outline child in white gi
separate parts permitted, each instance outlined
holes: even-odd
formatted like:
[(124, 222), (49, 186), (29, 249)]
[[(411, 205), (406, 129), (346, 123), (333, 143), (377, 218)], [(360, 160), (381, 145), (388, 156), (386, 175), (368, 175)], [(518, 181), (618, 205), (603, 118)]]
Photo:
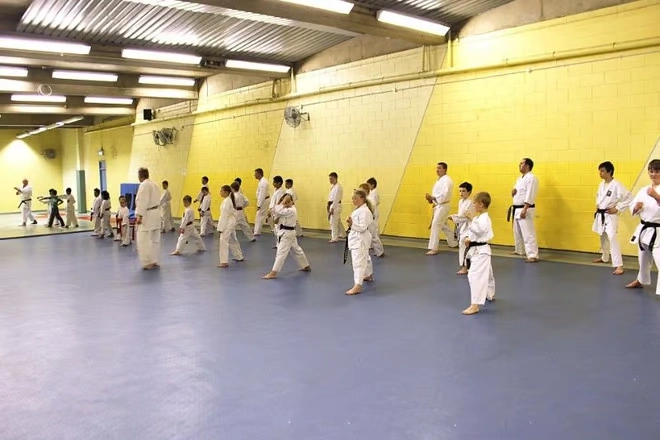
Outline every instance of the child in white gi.
[(109, 239), (113, 237), (113, 231), (110, 225), (112, 215), (111, 210), (111, 205), (110, 196), (108, 191), (102, 191), (101, 194), (102, 200), (100, 209), (101, 231), (100, 236), (97, 238), (103, 239), (107, 231)]
[[(459, 193), (460, 197), (458, 207), (458, 213), (450, 217), (455, 225), (455, 238), (458, 242), (459, 246), (459, 253), (458, 257), (459, 261), (459, 269), (457, 273), (459, 275), (464, 275), (468, 273), (468, 269), (465, 265), (465, 238), (466, 238), (470, 222), (469, 218), (474, 217), (474, 209), (473, 204), (469, 197), (470, 197), (473, 188), (471, 184), (467, 182), (464, 182), (459, 185)], [(468, 219), (468, 213), (470, 214)]]
[(191, 207), (192, 201), (192, 196), (186, 195), (183, 199), (183, 204), (185, 208), (181, 223), (179, 230), (180, 235), (178, 239), (175, 251), (172, 252), (171, 255), (181, 255), (183, 250), (183, 246), (192, 240), (197, 247), (197, 252), (203, 252), (206, 250), (203, 242), (199, 234), (194, 225), (194, 213)]
[(93, 202), (91, 214), (91, 218), (90, 219), (94, 221), (94, 230), (91, 236), (97, 236), (102, 235), (103, 229), (101, 221), (101, 205), (102, 203), (101, 192), (98, 188), (94, 188), (94, 194), (95, 198)]
[[(660, 239), (658, 239), (658, 228), (660, 228), (660, 160), (654, 159), (648, 164), (648, 173), (652, 184), (644, 187), (637, 193), (630, 206), (631, 214), (640, 216), (640, 224), (636, 229), (630, 243), (636, 244), (638, 248), (639, 271), (636, 280), (628, 284), (625, 288), (641, 288), (645, 285), (651, 285), (651, 269), (654, 261), (656, 266), (660, 268)], [(656, 286), (656, 295), (660, 295), (660, 282)]]
[(224, 268), (228, 267), (229, 251), (231, 250), (233, 256), (233, 260), (238, 261), (243, 261), (243, 256), (241, 247), (237, 240), (235, 231), (236, 225), (236, 208), (234, 195), (229, 185), (222, 186), (220, 194), (224, 199), (221, 205), (220, 217), (217, 229), (220, 233), (219, 254), (220, 263), (218, 267)]
[[(298, 201), (297, 193), (293, 187), (294, 183), (292, 179), (286, 179), (285, 182), (286, 193), (291, 195), (294, 205)], [(300, 224), (297, 218), (295, 228), (297, 238), (303, 236), (303, 231)]]
[(272, 211), (285, 192), (282, 186), (284, 182), (282, 177), (278, 175), (273, 178), (273, 186), (275, 190), (271, 198), (268, 211), (268, 216), (270, 225), (273, 233), (275, 237), (275, 244), (274, 248), (276, 248), (278, 243), (278, 231), (277, 227), (278, 221), (276, 214)]
[(126, 198), (122, 195), (119, 199), (120, 207), (117, 212), (116, 216), (117, 232), (117, 238), (115, 238), (115, 241), (121, 241), (121, 246), (124, 247), (131, 245), (130, 222), (130, 212), (128, 207)]
[(278, 273), (282, 268), (287, 257), (290, 252), (294, 255), (301, 271), (310, 272), (311, 268), (306, 257), (304, 252), (298, 243), (295, 229), (295, 225), (297, 220), (297, 211), (294, 205), (293, 197), (289, 194), (284, 194), (280, 199), (279, 203), (273, 207), (273, 214), (279, 219), (278, 228), (278, 240), (279, 240), (275, 262), (272, 269), (263, 279), (276, 279)]
[(364, 190), (359, 189), (354, 191), (352, 198), (353, 204), (357, 207), (347, 219), (347, 223), (350, 230), (348, 237), (348, 247), (351, 252), (351, 257), (354, 274), (354, 286), (345, 293), (348, 295), (353, 295), (361, 293), (363, 281), (373, 281), (373, 271), (371, 258), (369, 254), (369, 250), (372, 239), (369, 229), (373, 221), (373, 212)]
[(75, 227), (79, 227), (78, 220), (75, 211), (75, 205), (76, 201), (72, 193), (71, 187), (65, 190), (66, 194), (66, 203), (67, 201), (66, 210), (66, 224), (65, 228), (69, 228), (72, 224)]
[(369, 231), (372, 237), (372, 240), (370, 245), (370, 249), (373, 249), (375, 256), (380, 257), (384, 257), (384, 248), (381, 240), (379, 236), (378, 228), (377, 215), (376, 216), (377, 210), (375, 203), (375, 199), (371, 197), (371, 191), (369, 183), (364, 183), (359, 185), (359, 188), (363, 190), (367, 195), (367, 200), (369, 201), (374, 213), (373, 221), (370, 226)]
[(167, 180), (162, 182), (162, 187), (164, 191), (162, 195), (160, 200), (161, 218), (161, 232), (175, 231), (172, 217), (171, 204), (171, 194), (168, 188), (169, 184)]
[(201, 192), (201, 200), (199, 209), (201, 226), (200, 231), (200, 236), (204, 236), (208, 233), (210, 233), (213, 227), (213, 223), (211, 211), (211, 196), (207, 187), (202, 187)]
[(253, 232), (248, 223), (245, 213), (245, 208), (250, 204), (247, 198), (240, 190), (240, 180), (237, 178), (230, 186), (234, 195), (237, 213), (236, 214), (236, 229), (240, 229), (248, 240), (252, 242), (256, 241)]
[[(491, 198), (488, 192), (480, 192), (475, 195), (473, 204), (477, 215), (472, 218), (468, 228), (467, 236), (464, 241), (467, 248), (466, 257), (469, 261), (468, 265), (469, 269), (468, 278), (471, 294), (471, 305), (461, 313), (466, 315), (478, 314), (480, 305), (484, 305), (486, 300), (495, 301), (495, 281), (491, 261), (491, 249), (488, 243), (494, 236), (491, 219), (488, 214), (488, 208), (491, 203)], [(468, 219), (473, 214), (467, 213)]]

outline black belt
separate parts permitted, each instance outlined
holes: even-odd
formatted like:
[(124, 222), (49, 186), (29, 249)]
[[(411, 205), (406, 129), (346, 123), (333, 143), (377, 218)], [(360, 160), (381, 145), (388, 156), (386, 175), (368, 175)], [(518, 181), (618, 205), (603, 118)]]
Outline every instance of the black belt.
[(660, 223), (656, 223), (641, 221), (641, 223), (643, 226), (639, 233), (638, 246), (640, 250), (644, 251), (642, 244), (641, 238), (645, 230), (653, 228), (653, 234), (650, 241), (648, 250), (653, 250), (658, 234), (657, 230), (660, 226)]
[(594, 214), (594, 218), (596, 218), (596, 216), (600, 215), (602, 224), (604, 225), (605, 223), (605, 214), (607, 213), (607, 209), (597, 209), (595, 213)]
[(186, 225), (186, 227), (192, 225), (193, 223), (193, 221), (189, 221), (191, 222), (186, 223), (185, 227)]
[(245, 208), (241, 207), (236, 207), (237, 212), (238, 211), (241, 211)]
[(291, 231), (295, 230), (295, 227), (283, 225), (284, 224), (280, 224), (279, 227), (282, 230), (291, 230)]
[(466, 248), (463, 255), (463, 266), (464, 266), (469, 269), (470, 267), (470, 259), (467, 258), (468, 251), (472, 248), (475, 247), (483, 246), (489, 244), (486, 242), (471, 242)]
[(159, 207), (159, 205), (155, 205), (157, 206), (154, 206), (147, 208), (147, 211), (152, 210), (158, 209)]
[(108, 209), (104, 209), (104, 211), (109, 211), (112, 209), (110, 208), (106, 208)]
[[(507, 215), (507, 222), (510, 222), (511, 218), (515, 218), (515, 213), (517, 209), (521, 209), (525, 207), (525, 205), (511, 205), (508, 210)], [(529, 208), (535, 208), (535, 204), (531, 204), (530, 206), (529, 204)]]
[[(329, 205), (331, 205), (335, 202), (331, 201), (328, 201), (327, 204)], [(343, 202), (339, 201), (335, 203), (341, 204)]]
[(344, 251), (343, 264), (346, 264), (348, 258), (349, 252), (349, 247), (348, 243), (349, 239), (349, 235), (351, 231), (351, 230), (350, 226), (346, 231), (346, 235), (345, 246)]
[(271, 196), (267, 196), (263, 199), (266, 200), (264, 199), (269, 199), (270, 197)]
[(33, 199), (26, 199), (24, 200), (23, 200), (19, 203), (18, 208), (19, 208), (24, 204), (27, 202), (29, 202)]

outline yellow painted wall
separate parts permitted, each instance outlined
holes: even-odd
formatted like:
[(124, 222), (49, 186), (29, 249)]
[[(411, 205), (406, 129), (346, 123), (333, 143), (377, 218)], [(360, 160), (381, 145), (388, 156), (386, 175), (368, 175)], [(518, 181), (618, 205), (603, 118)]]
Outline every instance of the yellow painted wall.
[[(0, 198), (0, 213), (18, 212), (17, 208), (19, 201), (18, 196), (14, 196), (15, 192), (12, 187), (22, 187), (22, 179), (27, 178), (33, 188), (33, 195), (35, 199), (32, 209), (41, 210), (46, 206), (36, 201), (36, 197), (42, 195), (47, 196), (49, 188), (55, 188), (59, 192), (63, 191), (62, 184), (62, 153), (59, 136), (54, 130), (20, 140), (16, 139), (17, 130), (0, 130), (0, 167), (2, 171), (0, 175), (0, 188), (4, 190), (5, 197)], [(42, 153), (44, 149), (55, 149), (57, 155), (55, 159), (47, 159)]]

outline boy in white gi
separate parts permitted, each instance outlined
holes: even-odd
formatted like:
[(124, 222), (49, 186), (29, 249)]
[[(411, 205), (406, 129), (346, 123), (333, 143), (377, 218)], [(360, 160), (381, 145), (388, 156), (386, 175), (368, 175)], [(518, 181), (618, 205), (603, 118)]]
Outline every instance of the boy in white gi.
[(201, 191), (201, 195), (202, 193), (199, 210), (201, 227), (200, 230), (200, 236), (204, 236), (208, 233), (210, 233), (213, 227), (213, 223), (211, 211), (211, 196), (207, 187), (202, 187)]
[(247, 198), (240, 190), (240, 180), (237, 178), (230, 186), (234, 195), (237, 213), (236, 214), (236, 228), (241, 230), (247, 239), (251, 242), (256, 241), (251, 228), (247, 221), (244, 209), (250, 204)]
[(161, 232), (175, 231), (172, 215), (171, 206), (171, 194), (168, 188), (169, 184), (167, 180), (162, 182), (163, 193), (160, 200), (161, 217), (162, 227)]
[[(297, 193), (293, 187), (294, 183), (292, 179), (286, 179), (285, 182), (286, 193), (291, 195), (294, 205), (298, 201)], [(303, 236), (303, 231), (300, 224), (297, 216), (295, 228), (297, 238)]]
[(353, 204), (357, 207), (347, 219), (347, 223), (349, 227), (349, 233), (347, 241), (348, 247), (351, 252), (351, 257), (354, 274), (354, 286), (345, 293), (348, 295), (353, 295), (361, 293), (363, 281), (373, 281), (373, 270), (371, 258), (369, 254), (369, 250), (372, 239), (370, 231), (370, 227), (373, 222), (373, 210), (364, 190), (359, 189), (354, 191), (352, 198)]
[(617, 238), (619, 215), (629, 208), (632, 195), (622, 184), (613, 178), (614, 172), (614, 165), (607, 160), (598, 166), (600, 176), (603, 181), (599, 186), (596, 197), (596, 210), (592, 230), (598, 234), (600, 238), (602, 256), (596, 259), (593, 263), (607, 263), (611, 256), (614, 275), (620, 275), (624, 273), (621, 248)]
[[(653, 159), (648, 166), (648, 173), (652, 184), (642, 188), (633, 199), (630, 205), (631, 215), (640, 217), (640, 222), (633, 235), (631, 243), (638, 245), (638, 253), (639, 271), (636, 280), (628, 284), (625, 288), (641, 288), (645, 285), (651, 285), (651, 269), (654, 261), (656, 266), (660, 268), (660, 241), (658, 237), (658, 228), (660, 228), (660, 159)], [(660, 283), (656, 284), (656, 295), (660, 295)]]
[(102, 200), (100, 209), (101, 231), (100, 236), (97, 237), (102, 240), (107, 232), (109, 238), (113, 238), (113, 231), (110, 225), (112, 215), (111, 210), (111, 205), (110, 196), (108, 191), (102, 191), (101, 196)]
[(346, 232), (341, 221), (343, 190), (342, 186), (338, 182), (338, 174), (332, 171), (329, 175), (329, 181), (332, 186), (329, 193), (326, 209), (331, 230), (331, 238), (328, 243), (336, 243), (345, 237)]
[[(488, 214), (488, 208), (491, 203), (491, 198), (488, 192), (480, 192), (475, 195), (473, 204), (477, 215), (472, 218), (468, 229), (467, 236), (464, 241), (467, 248), (466, 257), (469, 261), (469, 269), (468, 278), (471, 294), (471, 305), (461, 313), (466, 315), (478, 314), (480, 305), (484, 305), (486, 300), (495, 301), (495, 282), (491, 262), (491, 249), (488, 243), (494, 236), (491, 219)], [(467, 213), (468, 219), (472, 213)]]
[(268, 211), (268, 216), (270, 225), (273, 233), (275, 237), (275, 244), (274, 248), (276, 248), (278, 243), (278, 230), (276, 226), (278, 222), (276, 215), (273, 211), (274, 207), (278, 204), (285, 192), (282, 186), (284, 182), (282, 177), (278, 175), (273, 178), (273, 186), (275, 190), (270, 200)]
[(440, 231), (444, 233), (449, 247), (455, 247), (459, 245), (454, 238), (453, 232), (447, 224), (447, 219), (449, 215), (450, 205), (453, 189), (453, 181), (447, 174), (448, 165), (444, 162), (439, 162), (436, 166), (436, 175), (439, 177), (433, 187), (431, 194), (426, 193), (425, 198), (429, 204), (433, 204), (433, 216), (431, 224), (431, 232), (428, 245), (428, 251), (425, 255), (437, 255), (439, 252), (439, 247)]
[(94, 230), (91, 236), (98, 236), (102, 234), (101, 211), (102, 198), (101, 197), (101, 191), (96, 187), (93, 192), (95, 197), (92, 206), (91, 216), (90, 220), (93, 220), (94, 224)]
[(374, 254), (378, 257), (384, 257), (384, 248), (381, 240), (379, 236), (377, 218), (377, 209), (373, 198), (370, 197), (371, 193), (370, 185), (367, 183), (359, 184), (359, 188), (363, 190), (367, 195), (367, 199), (370, 203), (370, 205), (373, 210), (374, 216), (373, 221), (370, 226), (369, 230), (370, 234), (371, 232), (372, 240), (369, 248), (374, 250)]
[(468, 229), (470, 221), (469, 218), (474, 217), (474, 208), (470, 196), (473, 188), (471, 184), (467, 182), (464, 182), (459, 185), (459, 193), (460, 197), (458, 207), (458, 213), (451, 216), (452, 221), (455, 225), (454, 235), (459, 245), (459, 253), (458, 257), (459, 261), (459, 269), (457, 273), (459, 275), (464, 275), (468, 273), (468, 269), (465, 265), (465, 246), (464, 242)]
[(255, 219), (254, 236), (260, 236), (264, 221), (267, 219), (267, 214), (269, 206), (269, 199), (270, 197), (268, 193), (269, 186), (268, 181), (264, 176), (263, 168), (255, 168), (254, 176), (258, 181), (256, 196), (256, 204), (257, 210)]
[(224, 268), (228, 267), (229, 253), (230, 249), (233, 256), (233, 260), (238, 262), (243, 261), (243, 256), (241, 247), (237, 240), (235, 231), (236, 225), (236, 208), (234, 195), (229, 185), (224, 185), (221, 189), (220, 194), (224, 199), (221, 205), (221, 211), (217, 229), (220, 233), (219, 254), (219, 258), (220, 262), (218, 267)]
[(72, 224), (75, 227), (79, 227), (78, 221), (75, 210), (75, 205), (76, 201), (72, 193), (71, 187), (65, 190), (66, 194), (66, 203), (67, 201), (66, 210), (66, 224), (65, 228), (69, 228)]
[(122, 195), (119, 199), (120, 207), (117, 212), (116, 216), (117, 230), (117, 238), (115, 238), (115, 242), (121, 240), (121, 246), (124, 247), (131, 245), (130, 222), (130, 213), (129, 209), (127, 205), (127, 199)]
[(275, 262), (272, 269), (263, 279), (275, 279), (282, 268), (289, 253), (293, 254), (301, 271), (310, 272), (311, 268), (303, 250), (298, 244), (295, 230), (295, 226), (297, 218), (297, 211), (294, 205), (293, 197), (289, 194), (285, 194), (278, 205), (274, 206), (272, 210), (274, 215), (279, 219), (278, 228), (278, 240), (279, 240)]
[(179, 236), (175, 250), (170, 255), (181, 255), (183, 250), (184, 245), (191, 241), (197, 246), (197, 252), (203, 252), (206, 250), (203, 242), (198, 232), (194, 226), (194, 213), (191, 207), (192, 201), (192, 196), (186, 195), (183, 199), (183, 204), (185, 208), (181, 223), (179, 230), (180, 236)]
[(513, 224), (515, 248), (513, 253), (519, 255), (526, 255), (526, 262), (531, 263), (535, 263), (539, 261), (539, 254), (535, 228), (534, 226), (535, 206), (535, 200), (537, 196), (539, 184), (538, 178), (531, 173), (534, 163), (530, 158), (523, 158), (519, 164), (519, 170), (522, 175), (518, 178), (512, 191), (513, 203), (509, 210), (507, 220), (513, 219)]
[[(210, 195), (210, 189), (208, 185), (209, 179), (206, 175), (201, 178), (202, 188), (207, 188), (207, 189)], [(203, 196), (203, 194), (201, 190), (200, 191), (194, 201), (194, 203), (200, 202), (201, 203)]]

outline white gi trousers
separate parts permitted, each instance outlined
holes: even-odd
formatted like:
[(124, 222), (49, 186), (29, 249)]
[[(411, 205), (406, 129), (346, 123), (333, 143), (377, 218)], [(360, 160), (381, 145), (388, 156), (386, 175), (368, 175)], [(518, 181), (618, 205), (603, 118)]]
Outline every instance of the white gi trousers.
[(260, 235), (262, 230), (263, 224), (267, 217), (267, 212), (269, 207), (266, 201), (270, 199), (266, 199), (263, 206), (262, 206), (257, 210), (255, 220), (254, 235)]
[(484, 305), (487, 298), (492, 299), (495, 294), (495, 282), (491, 262), (491, 255), (480, 253), (476, 253), (470, 257), (470, 268), (468, 274), (468, 278), (471, 294), (471, 304)]
[(213, 229), (213, 220), (210, 211), (202, 214), (200, 224), (201, 222), (200, 234), (201, 236), (205, 236), (206, 234), (211, 232)]
[[(613, 215), (605, 213), (604, 215), (597, 213), (594, 221), (594, 225), (592, 229), (594, 232), (599, 233), (601, 248), (601, 260), (606, 263), (610, 261), (610, 255), (612, 260), (612, 265), (614, 268), (623, 266), (622, 252), (620, 244), (617, 238), (619, 220), (619, 216), (615, 214)], [(602, 220), (604, 216), (605, 221)]]
[(346, 234), (346, 232), (341, 219), (342, 208), (341, 203), (338, 203), (336, 208), (334, 208), (333, 214), (330, 215), (329, 222), (331, 230), (331, 240), (339, 240), (340, 237), (344, 237)]
[(31, 223), (35, 221), (35, 219), (32, 213), (31, 205), (31, 201), (27, 201), (21, 204), (22, 223), (27, 223), (28, 219)]
[(71, 207), (67, 207), (66, 210), (66, 226), (68, 227), (72, 225), (75, 227), (79, 226), (78, 225), (78, 220), (75, 212), (75, 208), (73, 206)]
[(161, 211), (161, 227), (162, 231), (169, 231), (173, 229), (174, 225), (172, 215), (171, 206), (170, 202), (165, 204), (160, 207)]
[(355, 249), (351, 249), (351, 257), (354, 274), (354, 284), (362, 286), (365, 277), (373, 276), (373, 270), (372, 261), (369, 252), (369, 246), (363, 243)]
[(298, 243), (295, 230), (283, 230), (279, 237), (279, 241), (277, 249), (276, 258), (273, 266), (272, 271), (276, 272), (280, 272), (286, 260), (290, 252), (294, 257), (300, 269), (310, 266), (304, 252)]
[(183, 233), (180, 234), (177, 242), (176, 249), (177, 252), (182, 252), (184, 247), (186, 243), (191, 242), (195, 245), (198, 251), (206, 250), (204, 243), (194, 225), (188, 225), (183, 228)]
[(526, 255), (528, 259), (534, 258), (538, 259), (538, 247), (534, 222), (535, 208), (529, 208), (524, 219), (520, 218), (520, 213), (523, 208), (518, 208), (514, 216), (513, 223), (514, 234), (515, 252), (520, 255)]
[(159, 228), (145, 230), (144, 225), (136, 225), (137, 230), (136, 233), (136, 242), (139, 259), (143, 267), (152, 264), (159, 264), (161, 234)]
[(219, 256), (220, 264), (228, 264), (229, 260), (229, 250), (232, 253), (233, 259), (238, 261), (243, 260), (242, 250), (236, 236), (235, 225), (228, 225), (226, 229), (220, 234), (219, 247)]
[(102, 218), (98, 215), (94, 217), (94, 234), (97, 235), (103, 235), (103, 229)]
[(121, 237), (121, 244), (124, 245), (130, 245), (132, 241), (131, 238), (130, 229), (130, 225), (128, 224), (122, 224), (120, 233)]
[(384, 254), (384, 247), (381, 240), (379, 236), (378, 225), (377, 221), (375, 219), (370, 225), (368, 229), (371, 234), (372, 238), (370, 247), (374, 250), (374, 254), (379, 257)]
[(240, 229), (247, 239), (250, 241), (254, 240), (253, 232), (248, 223), (244, 210), (238, 210), (236, 214), (236, 229)]
[(431, 232), (428, 247), (429, 250), (437, 251), (440, 237), (441, 230), (445, 236), (449, 247), (456, 247), (457, 245), (454, 235), (453, 229), (450, 228), (447, 223), (447, 219), (449, 215), (450, 207), (449, 203), (445, 203), (440, 205), (435, 205), (433, 213), (433, 217), (431, 225)]
[(109, 211), (105, 211), (102, 218), (101, 219), (102, 226), (101, 233), (102, 236), (105, 236), (106, 232), (107, 232), (109, 236), (113, 236), (113, 231), (110, 225), (111, 217), (111, 212)]

